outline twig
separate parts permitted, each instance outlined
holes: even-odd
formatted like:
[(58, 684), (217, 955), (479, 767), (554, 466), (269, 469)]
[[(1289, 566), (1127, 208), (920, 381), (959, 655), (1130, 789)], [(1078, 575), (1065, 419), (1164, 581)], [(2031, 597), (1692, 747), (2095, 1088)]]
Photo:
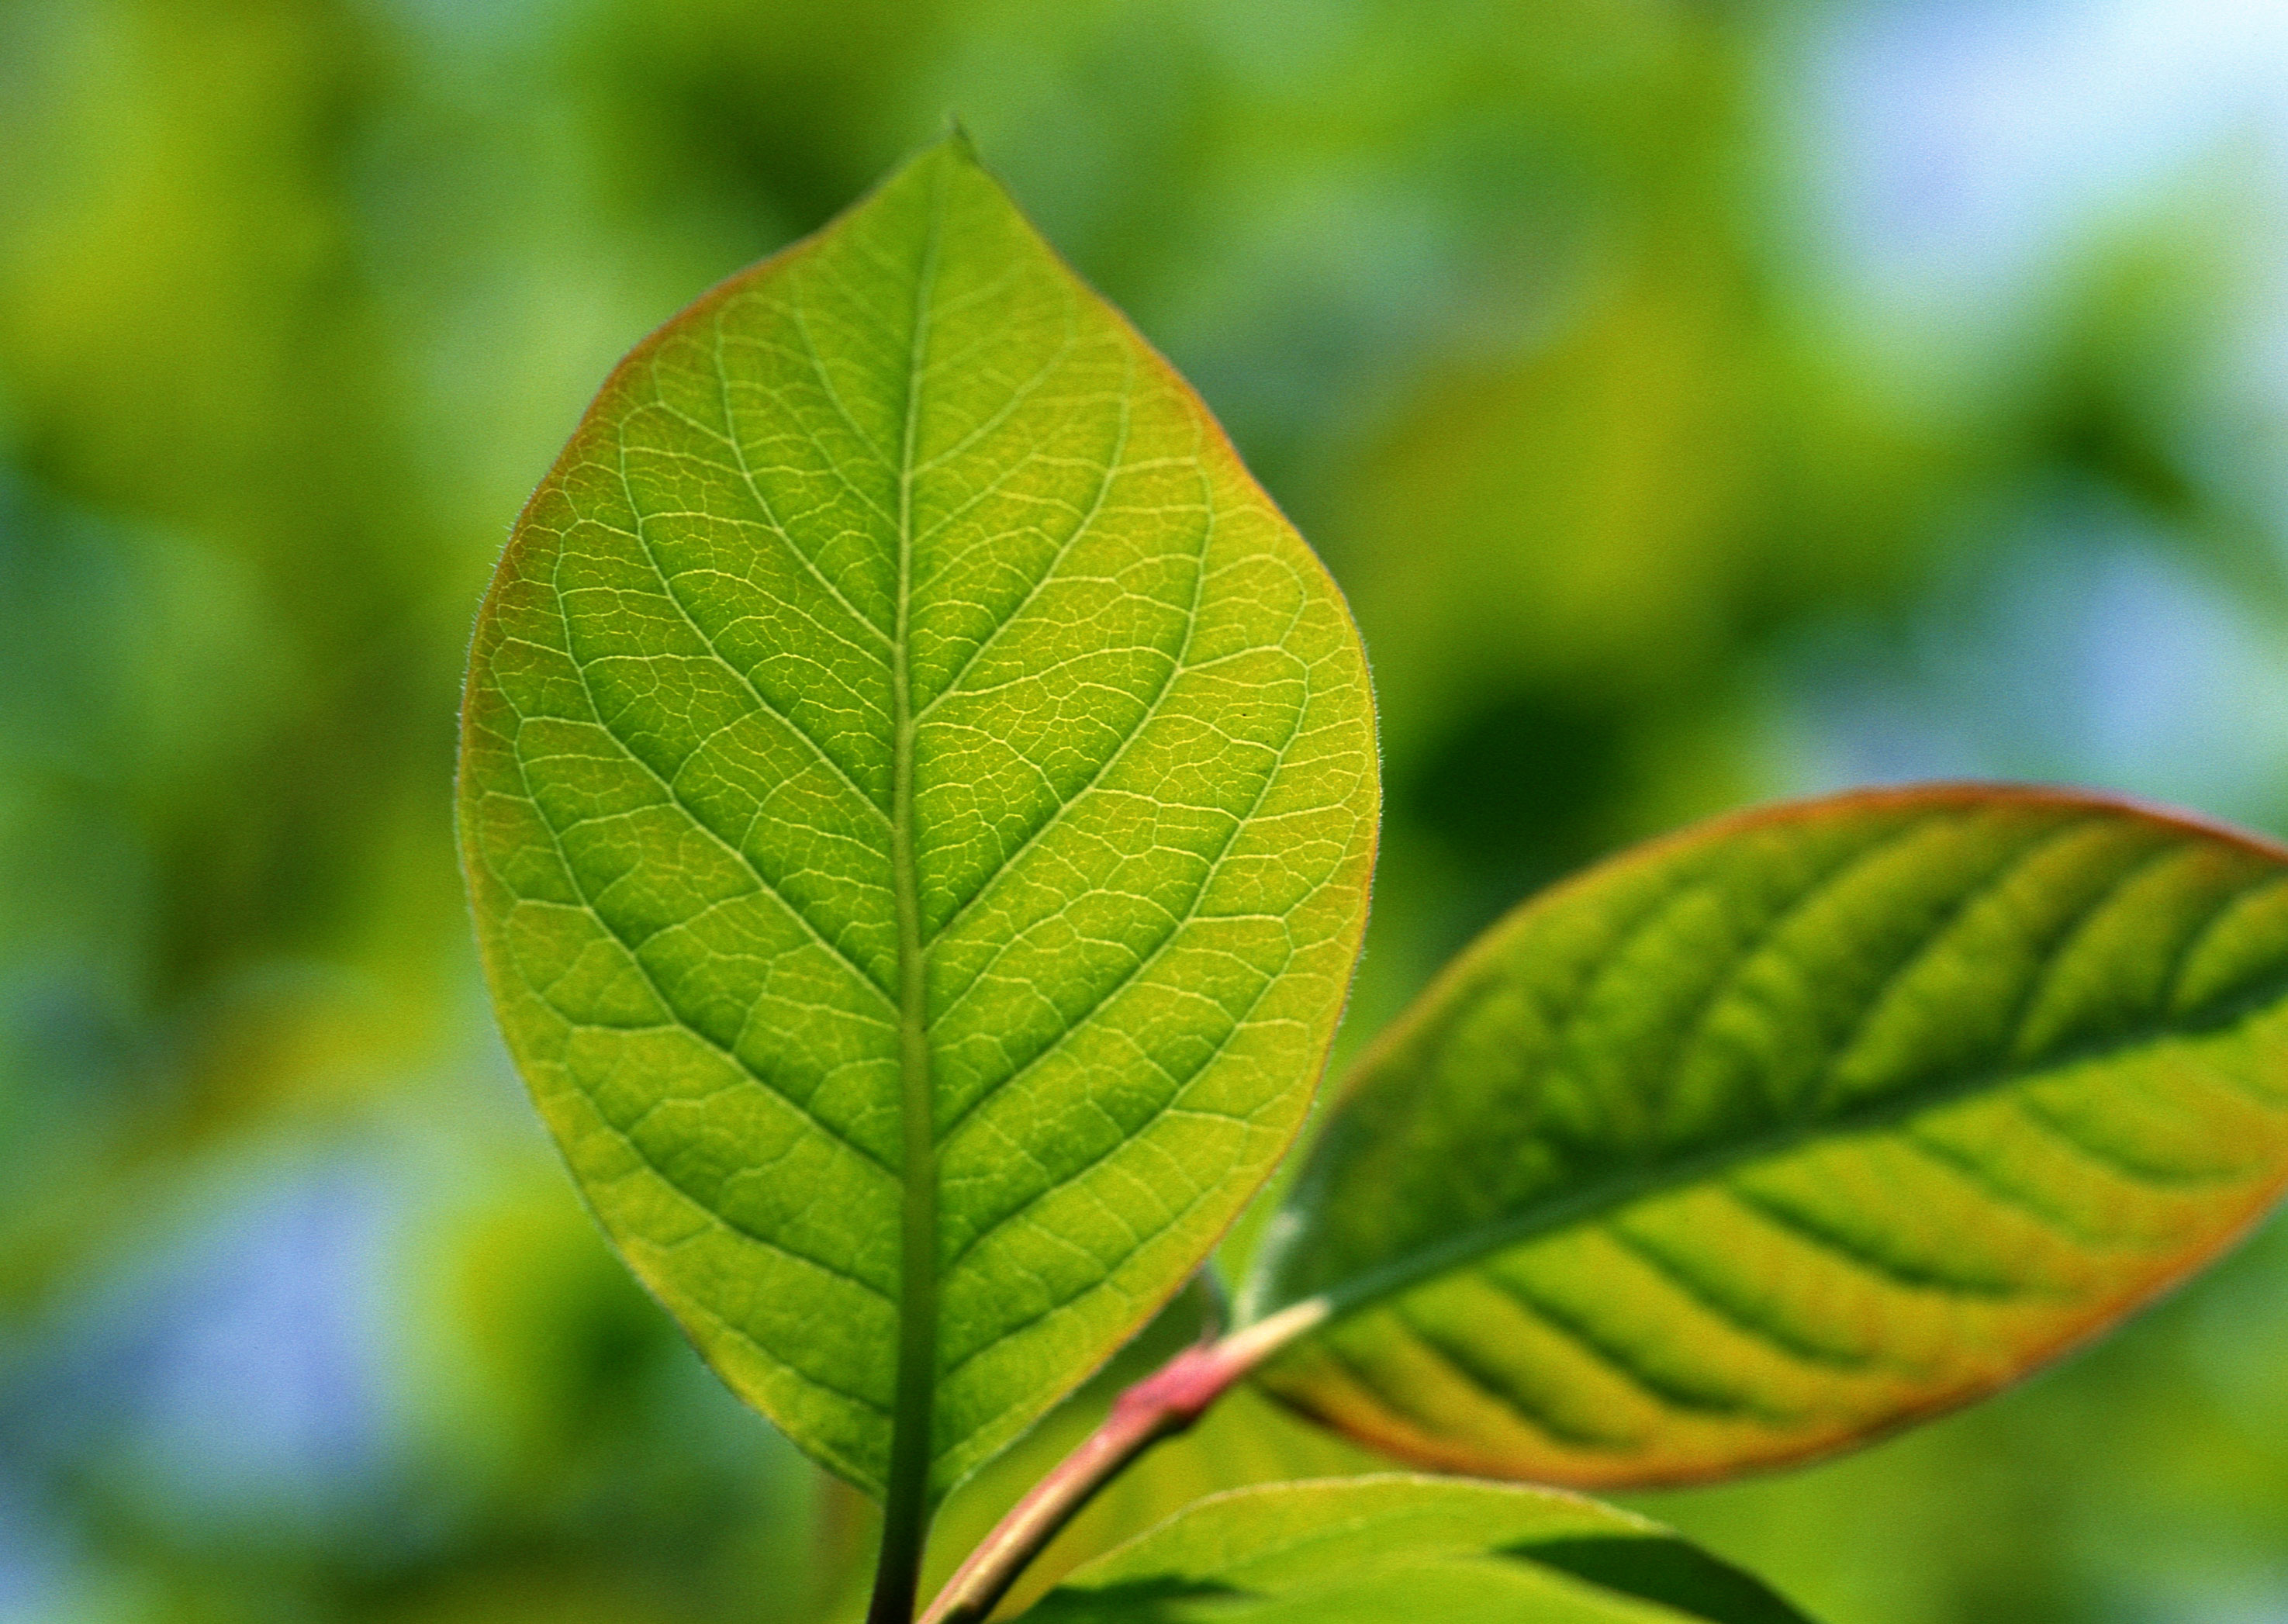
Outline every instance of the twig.
[(923, 1615), (919, 1624), (981, 1624), (1026, 1568), (1102, 1486), (1153, 1444), (1188, 1430), (1223, 1392), (1270, 1355), (1325, 1319), (1329, 1304), (1314, 1298), (1282, 1311), (1213, 1343), (1188, 1348), (1156, 1372), (1121, 1393), (1104, 1422), (1031, 1490), (975, 1549)]

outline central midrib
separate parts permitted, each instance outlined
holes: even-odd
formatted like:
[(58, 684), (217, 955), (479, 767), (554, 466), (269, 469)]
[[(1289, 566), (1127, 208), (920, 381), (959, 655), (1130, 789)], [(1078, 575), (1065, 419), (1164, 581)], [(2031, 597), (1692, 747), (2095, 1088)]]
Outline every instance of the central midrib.
[[(911, 1585), (928, 1519), (936, 1355), (938, 1217), (932, 1074), (926, 1018), (926, 959), (922, 937), (915, 843), (915, 718), (910, 670), (914, 493), (920, 399), (943, 203), (942, 170), (933, 178), (928, 220), (916, 285), (898, 480), (896, 606), (891, 654), (894, 725), (891, 855), (897, 929), (897, 990), (902, 1140), (901, 1252), (897, 1366), (888, 1478), (886, 1486), (882, 1573), (886, 1578), (898, 1568), (906, 1588)], [(878, 1584), (877, 1607), (887, 1600)], [(910, 1616), (910, 1595), (902, 1605)]]

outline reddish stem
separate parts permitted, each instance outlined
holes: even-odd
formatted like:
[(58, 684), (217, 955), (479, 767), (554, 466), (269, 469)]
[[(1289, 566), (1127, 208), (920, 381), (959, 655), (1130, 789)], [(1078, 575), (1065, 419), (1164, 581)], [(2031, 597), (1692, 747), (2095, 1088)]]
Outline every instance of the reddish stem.
[(1325, 1318), (1327, 1304), (1315, 1299), (1290, 1308), (1214, 1343), (1188, 1348), (1156, 1372), (1119, 1394), (1104, 1422), (1029, 1492), (973, 1552), (920, 1619), (920, 1624), (981, 1624), (1034, 1558), (1111, 1478), (1156, 1442), (1189, 1429), (1219, 1396), (1260, 1362)]

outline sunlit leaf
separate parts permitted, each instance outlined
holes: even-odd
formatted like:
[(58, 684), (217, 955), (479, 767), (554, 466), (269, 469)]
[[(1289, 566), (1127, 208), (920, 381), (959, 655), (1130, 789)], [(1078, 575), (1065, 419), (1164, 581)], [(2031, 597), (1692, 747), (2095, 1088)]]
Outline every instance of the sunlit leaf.
[(1255, 1290), (1259, 1310), (1327, 1294), (1334, 1316), (1264, 1377), (1285, 1400), (1402, 1458), (1483, 1473), (1606, 1486), (1700, 1479), (1832, 1450), (1993, 1390), (2101, 1328), (2218, 1253), (2269, 1207), (2288, 1178), (2288, 851), (2221, 828), (2093, 797), (2041, 791), (1942, 786), (1799, 804), (1716, 822), (1620, 857), (1519, 908), (1454, 964), (1358, 1065), (1275, 1233)]
[(1177, 1287), (1278, 1157), (1307, 1108), (1362, 928), (1377, 796), (1370, 701), (1360, 648), (1337, 592), (1181, 380), (1053, 256), (957, 139), (928, 151), (824, 233), (720, 286), (643, 343), (614, 375), (520, 522), (481, 619), (472, 665), (460, 796), (464, 846), (494, 994), (512, 1047), (592, 1206), (624, 1255), (727, 1381), (826, 1464), (870, 1489), (885, 1483), (902, 1323), (931, 1339), (931, 1481), (941, 1493), (1068, 1390)]
[(1077, 1570), (1023, 1616), (1040, 1624), (1179, 1624), (1230, 1618), (1300, 1624), (1378, 1624), (1405, 1618), (1466, 1624), (1803, 1624), (1803, 1617), (1760, 1583), (1641, 1517), (1563, 1493), (1398, 1475), (1273, 1485), (1219, 1494), (1199, 1502), (1150, 1533)]

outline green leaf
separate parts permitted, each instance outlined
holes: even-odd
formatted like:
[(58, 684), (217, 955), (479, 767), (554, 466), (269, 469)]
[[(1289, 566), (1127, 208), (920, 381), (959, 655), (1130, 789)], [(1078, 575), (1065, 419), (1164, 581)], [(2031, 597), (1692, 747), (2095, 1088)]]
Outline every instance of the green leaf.
[(1986, 1393), (2091, 1335), (2224, 1249), (2272, 1204), (2288, 1179), (2288, 851), (2211, 824), (2078, 794), (1940, 786), (1805, 803), (1724, 820), (1624, 855), (1521, 907), (1458, 959), (1355, 1067), (1252, 1284), (1255, 1311), (1324, 1296), (1331, 1318), (1262, 1374), (1288, 1403), (1401, 1458), (1456, 1470), (1593, 1486), (1694, 1481), (1829, 1452)]
[(518, 524), (477, 629), (464, 729), (460, 829), (489, 977), (509, 1044), (602, 1226), (727, 1382), (835, 1471), (878, 1492), (890, 1476), (894, 1412), (922, 1435), (933, 1500), (1066, 1392), (1178, 1288), (1290, 1142), (1315, 1088), (1363, 923), (1378, 795), (1370, 698), (1361, 649), (1339, 593), (1181, 380), (1045, 247), (957, 137), (924, 154), (822, 234), (719, 286), (640, 345), (613, 375)]
[(1267, 1485), (1213, 1495), (1126, 1546), (1081, 1567), (1022, 1616), (1039, 1624), (1171, 1624), (1240, 1617), (1265, 1624), (1379, 1624), (1393, 1619), (1431, 1619), (1464, 1624), (1804, 1624), (1803, 1616), (1756, 1580), (1694, 1548), (1655, 1523), (1565, 1493), (1393, 1475)]

